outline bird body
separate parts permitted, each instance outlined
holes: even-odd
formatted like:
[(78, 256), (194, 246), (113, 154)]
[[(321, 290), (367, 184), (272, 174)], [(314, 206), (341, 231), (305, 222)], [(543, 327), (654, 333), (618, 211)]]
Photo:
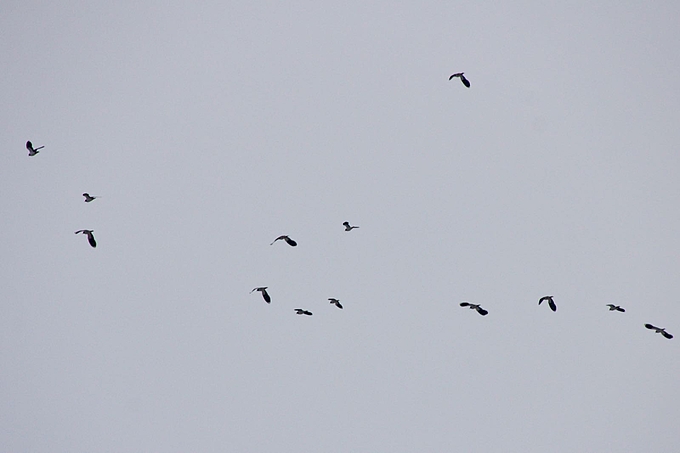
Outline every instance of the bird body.
[(86, 234), (88, 239), (88, 241), (91, 246), (91, 247), (96, 248), (97, 245), (93, 234), (93, 230), (82, 229), (75, 232), (75, 234), (80, 234), (78, 233)]
[(343, 221), (344, 228), (345, 226), (345, 231), (352, 231), (350, 230), (357, 228), (361, 228), (358, 226), (352, 226), (348, 223), (350, 222), (345, 221), (344, 223)]
[(305, 315), (309, 316), (313, 315), (313, 313), (307, 310), (297, 308), (293, 310), (295, 310), (296, 314), (301, 315)]
[(250, 293), (257, 291), (261, 292), (263, 298), (267, 303), (271, 303), (271, 299), (269, 295), (266, 290), (269, 287), (257, 287), (250, 291)]
[(88, 203), (91, 202), (97, 198), (99, 198), (99, 196), (92, 196), (88, 193), (83, 193), (82, 196), (86, 198), (85, 199), (84, 201)]
[(290, 237), (286, 235), (282, 235), (278, 237), (269, 245), (273, 245), (276, 241), (283, 240), (289, 245), (295, 247), (293, 246), (297, 246), (297, 242), (290, 238)]
[(544, 296), (539, 299), (538, 305), (540, 305), (543, 301), (547, 301), (552, 311), (555, 312), (557, 311), (557, 307), (553, 299), (554, 296)]
[(611, 304), (607, 304), (608, 308), (609, 306), (609, 311), (614, 311), (625, 312), (625, 309), (617, 305)]
[(460, 78), (461, 82), (468, 88), (470, 87), (470, 83), (466, 77), (465, 77), (463, 72), (459, 72), (461, 73), (456, 73), (452, 74), (449, 78), (449, 80), (452, 80), (454, 78)]
[(665, 328), (660, 328), (650, 324), (644, 324), (647, 329), (653, 330), (657, 333), (659, 333), (667, 339), (672, 339), (673, 335), (667, 332), (666, 332)]
[(462, 307), (468, 307), (477, 311), (480, 315), (485, 316), (488, 314), (488, 311), (484, 309), (479, 305), (481, 304), (474, 304), (467, 302), (461, 302), (460, 305)]
[(34, 148), (32, 143), (31, 141), (27, 141), (26, 143), (26, 147), (28, 150), (29, 151), (28, 156), (34, 156), (38, 153), (40, 149), (44, 148), (44, 146), (39, 146), (41, 147)]
[(343, 306), (341, 305), (339, 300), (334, 298), (329, 298), (327, 299), (331, 302), (329, 303), (332, 304), (339, 308), (339, 309), (343, 309)]

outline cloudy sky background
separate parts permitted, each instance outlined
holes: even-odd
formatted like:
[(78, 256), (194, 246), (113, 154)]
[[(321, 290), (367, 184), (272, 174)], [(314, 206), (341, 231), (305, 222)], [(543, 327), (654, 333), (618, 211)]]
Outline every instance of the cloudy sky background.
[[(0, 292), (0, 443), (7, 452), (234, 451), (378, 452), (451, 451), (487, 452), (670, 451), (680, 443), (680, 338), (669, 341), (642, 327), (648, 321), (680, 336), (680, 182), (679, 13), (677, 2), (513, 2), (511, 7), (492, 2), (182, 2), (5, 2), (0, 9), (0, 212), (2, 216)], [(491, 313), (485, 317), (457, 305), (464, 300), (480, 303)], [(279, 234), (290, 234), (300, 246), (268, 245)], [(536, 303), (545, 294), (554, 294), (558, 313)], [(29, 139), (46, 148), (30, 159), (23, 145)], [(94, 228), (98, 248), (73, 231)], [(268, 285), (272, 304), (250, 289)], [(471, 89), (448, 75), (465, 70)], [(608, 312), (606, 303), (622, 304), (627, 313)], [(362, 227), (347, 234), (341, 224), (346, 220)], [(293, 308), (311, 309), (313, 317), (295, 316)], [(327, 304), (328, 297), (340, 298), (344, 311)], [(83, 204), (82, 191), (103, 197)]]

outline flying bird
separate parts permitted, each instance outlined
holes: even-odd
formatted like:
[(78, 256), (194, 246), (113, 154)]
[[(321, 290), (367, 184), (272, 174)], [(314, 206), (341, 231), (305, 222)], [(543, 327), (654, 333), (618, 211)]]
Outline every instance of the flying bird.
[(466, 77), (465, 77), (463, 72), (458, 73), (452, 74), (449, 78), (449, 80), (451, 80), (456, 77), (459, 77), (462, 83), (468, 88), (470, 87), (470, 83)]
[(312, 312), (303, 309), (297, 308), (293, 310), (295, 310), (296, 314), (300, 315), (304, 315), (311, 316), (312, 314)]
[(665, 331), (665, 328), (660, 328), (650, 324), (644, 324), (647, 329), (655, 330), (656, 333), (658, 333), (662, 334), (665, 338), (669, 339), (673, 339), (673, 335)]
[(297, 242), (290, 238), (290, 237), (286, 235), (282, 235), (278, 237), (269, 245), (273, 245), (276, 241), (281, 240), (285, 240), (286, 243), (291, 246), (297, 246)]
[(339, 309), (343, 309), (343, 306), (341, 305), (339, 300), (334, 298), (329, 298), (327, 299), (331, 302), (329, 303), (332, 304), (339, 308)]
[(540, 297), (538, 304), (539, 306), (543, 301), (547, 301), (552, 311), (555, 312), (557, 311), (557, 307), (553, 299), (554, 296), (545, 296), (541, 298)]
[(344, 228), (345, 226), (345, 231), (352, 231), (350, 230), (357, 228), (361, 228), (358, 226), (352, 226), (348, 223), (350, 222), (345, 221), (344, 223), (343, 221)]
[(93, 234), (93, 230), (82, 229), (75, 232), (75, 234), (80, 234), (78, 233), (86, 234), (88, 239), (88, 241), (91, 246), (91, 247), (96, 248), (97, 245)]
[(266, 290), (269, 287), (257, 287), (250, 291), (250, 293), (257, 291), (261, 292), (263, 298), (267, 303), (271, 303), (271, 299), (269, 295)]
[(81, 195), (85, 197), (85, 199), (84, 201), (88, 203), (91, 202), (97, 198), (99, 198), (99, 196), (92, 196), (88, 193), (84, 193)]
[(611, 304), (607, 304), (608, 308), (609, 306), (609, 311), (614, 311), (625, 312), (625, 309), (617, 305)]
[(39, 150), (45, 147), (43, 146), (41, 146), (37, 148), (34, 148), (32, 143), (31, 141), (27, 141), (26, 143), (26, 147), (28, 150), (29, 151), (28, 156), (33, 156), (37, 154), (38, 154)]
[(480, 315), (485, 316), (488, 314), (488, 311), (484, 309), (478, 304), (472, 304), (468, 302), (461, 302), (460, 305), (462, 307), (468, 307), (471, 309), (475, 309)]

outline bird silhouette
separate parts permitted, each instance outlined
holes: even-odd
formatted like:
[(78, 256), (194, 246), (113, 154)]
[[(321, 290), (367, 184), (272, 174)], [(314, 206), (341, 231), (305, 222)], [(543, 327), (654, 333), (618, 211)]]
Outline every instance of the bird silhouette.
[(653, 330), (657, 333), (659, 333), (667, 339), (672, 339), (673, 335), (667, 332), (666, 332), (665, 328), (660, 328), (650, 324), (644, 324), (647, 329)]
[(334, 298), (329, 298), (327, 299), (331, 302), (329, 303), (332, 304), (339, 308), (339, 309), (343, 309), (343, 306), (341, 305), (339, 300)]
[(480, 315), (485, 316), (488, 314), (488, 311), (484, 309), (478, 304), (474, 304), (467, 302), (461, 302), (460, 305), (462, 307), (468, 307), (471, 309), (475, 309)]
[(557, 307), (553, 299), (554, 296), (545, 296), (541, 298), (540, 297), (538, 304), (539, 306), (543, 301), (547, 301), (552, 311), (555, 312), (557, 311)]
[(98, 196), (92, 196), (88, 193), (84, 193), (81, 195), (85, 197), (85, 199), (84, 201), (88, 203), (91, 202), (96, 199), (100, 197)]
[(282, 235), (278, 237), (269, 245), (273, 245), (276, 241), (283, 240), (285, 240), (286, 243), (291, 246), (297, 246), (297, 242), (290, 238), (290, 237), (286, 235)]
[(348, 223), (350, 222), (345, 221), (344, 223), (343, 221), (344, 228), (345, 226), (345, 231), (352, 231), (350, 230), (357, 228), (361, 228), (358, 226), (352, 226)]
[(257, 287), (252, 290), (251, 291), (250, 293), (257, 291), (261, 292), (263, 298), (267, 303), (271, 303), (271, 299), (267, 291), (265, 290), (269, 287)]
[(459, 72), (461, 73), (455, 73), (450, 76), (449, 79), (450, 80), (457, 77), (460, 78), (461, 82), (468, 88), (470, 87), (470, 83), (466, 77), (465, 77), (463, 72)]
[(609, 306), (609, 311), (614, 311), (625, 312), (625, 309), (617, 305), (611, 304), (607, 304), (608, 308)]
[(26, 143), (26, 147), (28, 150), (29, 151), (28, 156), (34, 156), (38, 153), (40, 149), (44, 148), (44, 146), (41, 146), (37, 148), (34, 148), (32, 143), (31, 141), (27, 141)]
[(305, 315), (309, 316), (313, 315), (312, 312), (303, 309), (297, 308), (293, 310), (295, 310), (296, 314), (301, 315)]
[(75, 232), (75, 234), (80, 234), (78, 233), (86, 234), (88, 239), (88, 241), (91, 246), (91, 247), (96, 248), (97, 245), (93, 234), (93, 230), (82, 229)]

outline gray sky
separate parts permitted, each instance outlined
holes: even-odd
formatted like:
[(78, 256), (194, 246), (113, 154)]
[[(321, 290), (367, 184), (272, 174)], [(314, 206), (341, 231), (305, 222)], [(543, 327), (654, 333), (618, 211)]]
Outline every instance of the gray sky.
[[(671, 451), (680, 445), (680, 339), (669, 341), (643, 327), (648, 321), (680, 336), (678, 293), (680, 265), (680, 164), (679, 13), (678, 2), (510, 2), (515, 6), (498, 6), (498, 2), (185, 2), (5, 2), (0, 9), (0, 146), (1, 192), (0, 443), (6, 452), (184, 452), (188, 451), (337, 452), (478, 452)], [(485, 318), (457, 305), (464, 300), (482, 304), (490, 313)], [(279, 234), (290, 234), (300, 246), (268, 245)], [(555, 295), (558, 313), (536, 303), (545, 294)], [(98, 248), (73, 231), (94, 228)], [(46, 148), (30, 159), (23, 145), (28, 140)], [(268, 285), (271, 305), (250, 289)], [(448, 75), (465, 70), (471, 89)], [(346, 234), (341, 224), (345, 219), (362, 228)], [(608, 312), (606, 303), (622, 304), (627, 313)], [(312, 310), (313, 317), (295, 316), (294, 307)], [(338, 297), (345, 307), (341, 312), (326, 301)], [(83, 204), (82, 192), (103, 197)]]

